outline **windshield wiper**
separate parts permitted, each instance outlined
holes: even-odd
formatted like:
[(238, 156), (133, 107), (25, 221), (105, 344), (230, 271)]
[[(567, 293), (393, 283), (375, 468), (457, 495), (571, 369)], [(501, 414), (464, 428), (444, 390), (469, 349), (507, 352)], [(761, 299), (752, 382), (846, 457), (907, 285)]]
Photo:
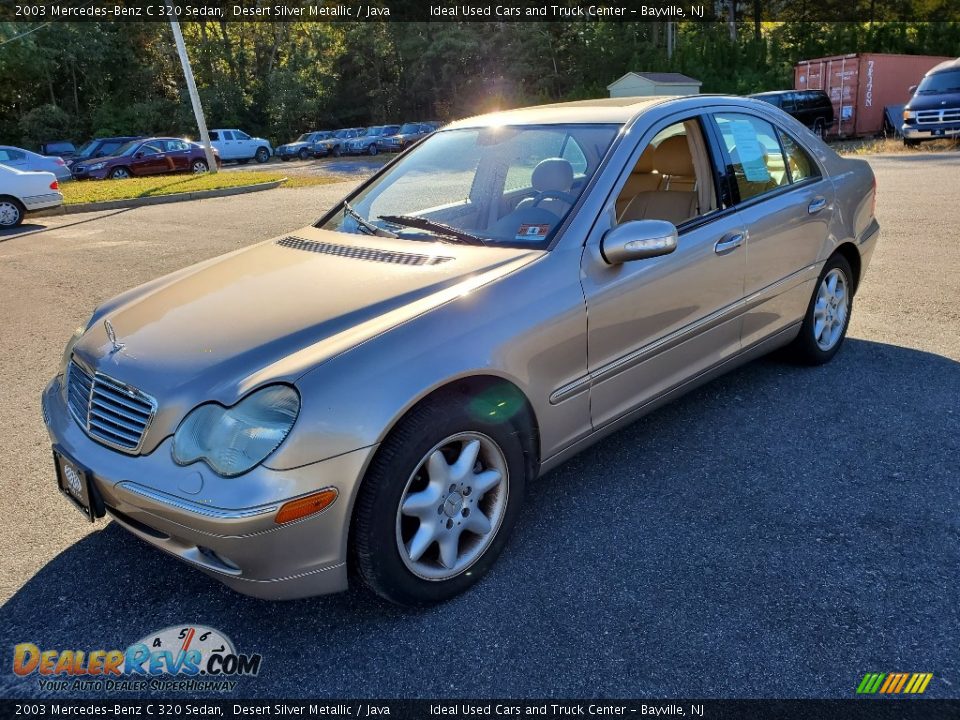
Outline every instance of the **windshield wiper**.
[(427, 218), (404, 215), (381, 215), (379, 219), (391, 224), (424, 230), (463, 244), (481, 245), (485, 246), (489, 244), (484, 239), (440, 222), (434, 221)]
[(365, 229), (370, 234), (383, 237), (398, 238), (397, 234), (373, 224), (361, 216), (345, 199), (343, 203), (344, 212), (354, 219), (358, 223), (359, 227)]

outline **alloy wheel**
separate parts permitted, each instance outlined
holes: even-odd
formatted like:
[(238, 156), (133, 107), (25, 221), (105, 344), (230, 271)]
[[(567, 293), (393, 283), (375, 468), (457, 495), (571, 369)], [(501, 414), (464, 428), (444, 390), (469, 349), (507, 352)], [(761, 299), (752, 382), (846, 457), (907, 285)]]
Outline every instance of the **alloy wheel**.
[(9, 201), (0, 201), (0, 226), (4, 226), (8, 227), (16, 225), (20, 219), (20, 209), (13, 203)]
[(507, 507), (509, 488), (508, 466), (502, 450), (490, 437), (478, 432), (463, 432), (446, 438), (432, 448), (421, 460), (408, 480), (400, 499), (396, 521), (396, 541), (401, 558), (408, 569), (417, 576), (432, 581), (448, 580), (466, 571), (483, 555), (497, 535)]
[(205, 162), (200, 160), (196, 160), (192, 165), (192, 169), (193, 173), (197, 174), (207, 172), (208, 168)]
[(843, 272), (838, 268), (833, 268), (823, 278), (818, 289), (814, 309), (813, 335), (818, 346), (822, 351), (827, 351), (834, 347), (843, 334), (849, 314), (850, 300), (847, 280)]

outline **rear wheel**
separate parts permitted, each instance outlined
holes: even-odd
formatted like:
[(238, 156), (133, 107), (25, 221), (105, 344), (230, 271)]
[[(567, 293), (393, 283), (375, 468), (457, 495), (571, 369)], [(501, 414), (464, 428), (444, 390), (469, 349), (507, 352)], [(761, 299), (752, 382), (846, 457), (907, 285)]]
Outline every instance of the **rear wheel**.
[(23, 221), (25, 214), (25, 209), (21, 202), (15, 198), (7, 196), (8, 197), (0, 197), (0, 227), (9, 228), (19, 226)]
[(196, 174), (204, 173), (208, 171), (208, 166), (205, 160), (197, 159), (192, 162), (191, 167), (192, 172)]
[(825, 125), (823, 119), (817, 119), (814, 124), (813, 129), (814, 134), (822, 140), (826, 139), (825, 138)]
[(368, 149), (368, 152), (370, 156), (375, 156), (378, 152), (378, 148), (376, 144), (371, 144)]
[(446, 600), (468, 589), (489, 569), (501, 551), (516, 520), (524, 493), (526, 466), (517, 428), (511, 421), (488, 422), (495, 412), (477, 412), (472, 399), (459, 395), (446, 402), (429, 403), (413, 411), (382, 444), (363, 483), (356, 502), (351, 537), (352, 557), (363, 581), (379, 595), (400, 605), (425, 606)]
[(332, 156), (335, 157), (339, 158), (341, 156), (342, 152), (339, 146), (334, 146), (334, 147), (331, 152)]
[(300, 160), (307, 160), (309, 156), (309, 152), (305, 147), (298, 152), (298, 156)]
[(108, 176), (112, 179), (128, 179), (131, 177), (131, 173), (129, 169), (125, 167), (119, 167), (112, 169)]
[(842, 345), (849, 323), (853, 297), (852, 270), (847, 260), (841, 254), (835, 254), (825, 264), (819, 277), (798, 337), (786, 349), (790, 358), (806, 365), (819, 365), (830, 361)]
[(270, 153), (267, 147), (260, 147), (256, 152), (255, 157), (256, 161), (261, 164), (269, 161)]

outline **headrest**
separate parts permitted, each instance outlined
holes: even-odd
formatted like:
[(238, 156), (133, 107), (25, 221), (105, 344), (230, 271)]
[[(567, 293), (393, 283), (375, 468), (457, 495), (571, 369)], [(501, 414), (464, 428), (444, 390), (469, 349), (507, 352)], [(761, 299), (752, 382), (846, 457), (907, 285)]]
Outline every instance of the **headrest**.
[(692, 177), (696, 174), (686, 135), (675, 135), (666, 139), (657, 147), (655, 155), (655, 167), (663, 175)]
[(655, 146), (649, 145), (644, 151), (638, 161), (632, 173), (651, 173), (655, 170), (654, 158), (656, 150)]
[(532, 187), (538, 192), (569, 192), (572, 186), (574, 177), (573, 168), (567, 160), (560, 158), (546, 158), (537, 164), (532, 173)]

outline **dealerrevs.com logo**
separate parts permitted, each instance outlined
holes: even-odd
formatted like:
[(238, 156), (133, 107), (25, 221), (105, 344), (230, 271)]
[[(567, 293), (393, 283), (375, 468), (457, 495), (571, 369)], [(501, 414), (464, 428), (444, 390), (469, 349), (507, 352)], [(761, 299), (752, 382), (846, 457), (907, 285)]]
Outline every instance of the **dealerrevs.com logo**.
[(13, 672), (20, 677), (37, 676), (41, 689), (49, 691), (201, 691), (205, 690), (223, 692), (233, 691), (240, 677), (256, 676), (260, 670), (262, 655), (238, 653), (231, 639), (216, 629), (198, 625), (170, 626), (149, 635), (123, 649), (63, 650), (43, 649), (30, 642), (15, 645), (13, 656)]

